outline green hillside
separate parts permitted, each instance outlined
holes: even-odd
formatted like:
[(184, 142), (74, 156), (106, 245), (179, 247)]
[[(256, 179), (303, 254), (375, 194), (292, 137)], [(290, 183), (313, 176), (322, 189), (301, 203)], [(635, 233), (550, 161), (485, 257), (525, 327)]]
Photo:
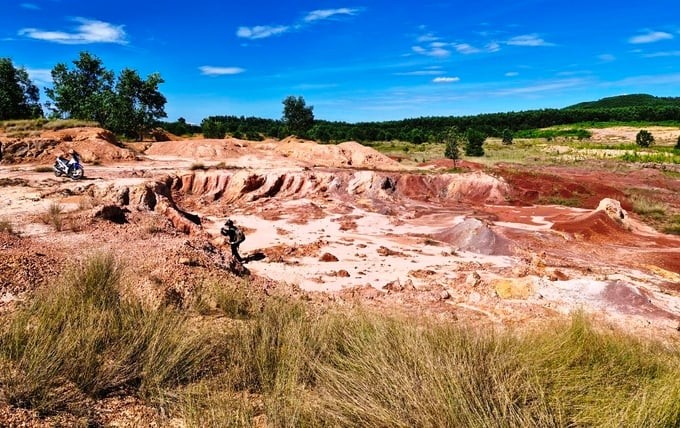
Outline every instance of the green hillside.
[(671, 106), (676, 107), (680, 106), (680, 97), (658, 97), (646, 94), (632, 94), (630, 95), (623, 95), (604, 98), (597, 101), (583, 102), (564, 108), (567, 109), (602, 109), (615, 108), (638, 107), (656, 107)]

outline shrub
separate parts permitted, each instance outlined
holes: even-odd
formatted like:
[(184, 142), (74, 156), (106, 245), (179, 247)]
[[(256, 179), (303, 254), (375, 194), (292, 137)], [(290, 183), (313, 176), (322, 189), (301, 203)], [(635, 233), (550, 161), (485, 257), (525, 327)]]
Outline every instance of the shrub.
[(674, 147), (674, 150), (680, 150), (680, 135), (679, 135), (676, 143)]
[(648, 131), (643, 129), (644, 130), (640, 130), (636, 136), (636, 144), (641, 147), (650, 147), (654, 142), (654, 138), (652, 134)]
[(0, 219), (0, 233), (6, 233), (13, 234), (14, 232), (12, 223), (8, 220)]
[(45, 224), (52, 225), (56, 231), (61, 231), (63, 227), (63, 219), (62, 215), (63, 211), (63, 207), (57, 202), (52, 202), (45, 213), (42, 216), (42, 220)]
[(484, 156), (484, 150), (483, 145), (487, 137), (481, 132), (474, 129), (469, 129), (466, 133), (466, 137), (467, 141), (465, 147), (465, 154), (468, 156), (474, 156), (479, 157)]
[(502, 133), (502, 143), (505, 145), (511, 145), (513, 142), (513, 134), (511, 130), (509, 129), (504, 129)]

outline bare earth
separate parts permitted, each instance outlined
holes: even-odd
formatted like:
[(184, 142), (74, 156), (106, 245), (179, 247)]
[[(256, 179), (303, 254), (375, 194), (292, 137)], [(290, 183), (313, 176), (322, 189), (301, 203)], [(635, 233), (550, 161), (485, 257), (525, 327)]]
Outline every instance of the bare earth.
[[(170, 293), (187, 299), (201, 280), (250, 275), (253, 286), (298, 295), (320, 302), (327, 300), (353, 302), (417, 313), (434, 313), (448, 319), (486, 323), (502, 326), (534, 323), (579, 309), (641, 335), (672, 341), (680, 341), (680, 237), (657, 233), (633, 214), (623, 192), (627, 187), (657, 192), (670, 206), (680, 206), (680, 181), (651, 168), (628, 171), (594, 171), (592, 166), (549, 167), (538, 171), (503, 165), (488, 169), (469, 167), (467, 172), (450, 174), (432, 164), (411, 170), (375, 151), (352, 142), (331, 146), (293, 140), (256, 142), (237, 140), (198, 140), (145, 143), (138, 154), (100, 138), (79, 139), (79, 133), (97, 135), (90, 130), (81, 130), (49, 147), (0, 163), (0, 221), (10, 221), (15, 234), (0, 233), (0, 313), (10, 309), (38, 286), (48, 286), (64, 266), (97, 251), (113, 251), (126, 261), (134, 293), (151, 302), (161, 302)], [(39, 166), (51, 166), (54, 155), (73, 147), (84, 155), (86, 179), (77, 182), (35, 170)], [(243, 255), (262, 253), (267, 257), (241, 266), (234, 261), (218, 230), (228, 217), (245, 229), (247, 238), (241, 247)], [(582, 208), (534, 204), (545, 196), (582, 197)], [(57, 203), (64, 209), (61, 232), (45, 217), (50, 205)]]

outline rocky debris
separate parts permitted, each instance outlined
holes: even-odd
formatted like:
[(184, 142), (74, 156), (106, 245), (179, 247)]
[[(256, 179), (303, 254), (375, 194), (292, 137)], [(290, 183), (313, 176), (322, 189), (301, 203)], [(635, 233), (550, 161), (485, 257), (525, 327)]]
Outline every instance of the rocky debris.
[(126, 215), (131, 212), (127, 209), (116, 205), (104, 205), (96, 210), (93, 215), (96, 218), (101, 218), (105, 220), (110, 221), (117, 224), (124, 224), (128, 222)]
[(379, 255), (387, 257), (388, 256), (404, 256), (404, 253), (400, 252), (401, 251), (392, 250), (384, 246), (381, 246), (376, 250)]
[(478, 287), (481, 283), (482, 282), (481, 277), (478, 272), (474, 271), (467, 275), (465, 281), (465, 285), (469, 287), (474, 288)]
[(527, 299), (533, 295), (534, 295), (536, 286), (533, 277), (525, 277), (523, 278), (506, 278), (493, 280), (490, 284), (497, 296), (503, 299)]
[(630, 229), (630, 225), (628, 223), (628, 216), (626, 211), (622, 209), (620, 202), (616, 200), (610, 198), (606, 198), (601, 200), (598, 206), (595, 211), (603, 211), (612, 219), (622, 224), (627, 228)]

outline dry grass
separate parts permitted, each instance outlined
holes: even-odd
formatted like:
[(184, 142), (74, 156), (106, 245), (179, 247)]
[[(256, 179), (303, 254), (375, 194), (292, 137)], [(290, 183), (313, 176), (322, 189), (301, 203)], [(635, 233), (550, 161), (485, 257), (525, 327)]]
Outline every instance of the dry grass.
[(63, 215), (63, 207), (57, 202), (52, 202), (45, 213), (42, 214), (41, 219), (45, 224), (52, 225), (56, 231), (62, 231), (64, 222)]
[(5, 233), (14, 234), (13, 224), (8, 220), (4, 219), (0, 219), (0, 233)]
[(11, 404), (51, 412), (65, 410), (76, 414), (88, 411), (87, 401), (123, 391), (143, 397), (151, 404), (162, 405), (164, 410), (187, 426), (391, 426), (612, 426), (677, 426), (680, 422), (680, 350), (672, 346), (638, 340), (611, 329), (597, 330), (583, 313), (535, 332), (501, 332), (446, 323), (433, 319), (381, 314), (360, 308), (316, 308), (296, 300), (256, 294), (247, 282), (201, 286), (193, 303), (182, 310), (150, 309), (122, 298), (117, 291), (121, 268), (111, 256), (97, 256), (71, 272), (58, 287), (40, 295), (5, 322), (0, 331), (0, 388)]

